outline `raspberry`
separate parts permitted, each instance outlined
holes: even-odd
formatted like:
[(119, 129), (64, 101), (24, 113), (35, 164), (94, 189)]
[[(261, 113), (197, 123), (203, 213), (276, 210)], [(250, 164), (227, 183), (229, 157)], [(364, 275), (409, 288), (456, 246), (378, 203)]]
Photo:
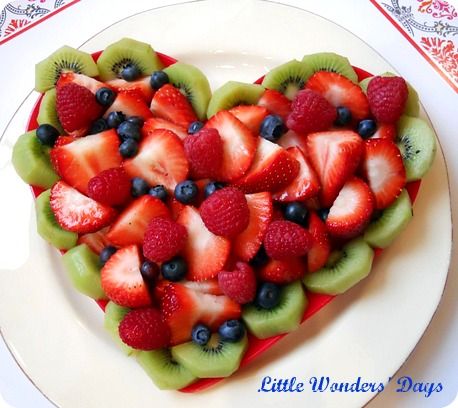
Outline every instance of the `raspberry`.
[(159, 263), (169, 260), (179, 252), (183, 247), (187, 238), (187, 231), (185, 227), (168, 218), (162, 217), (156, 217), (149, 223), (144, 236), (143, 251), (144, 255), (148, 260)]
[(163, 321), (159, 310), (152, 308), (133, 309), (125, 315), (119, 326), (119, 335), (122, 341), (129, 346), (135, 349), (144, 350), (151, 350), (168, 347), (170, 339), (170, 331), (168, 327)]
[(292, 110), (287, 119), (287, 125), (289, 129), (301, 134), (305, 134), (328, 129), (333, 123), (337, 116), (336, 108), (329, 103), (323, 96), (316, 92), (308, 89), (305, 89), (298, 92), (291, 105)]
[(218, 275), (218, 284), (223, 293), (231, 299), (240, 304), (244, 304), (253, 301), (256, 293), (256, 277), (254, 271), (247, 263), (241, 262), (237, 262), (235, 271), (220, 271)]
[(184, 141), (184, 148), (190, 167), (190, 174), (193, 179), (213, 178), (218, 178), (223, 157), (223, 142), (217, 130), (212, 128), (204, 128), (195, 134), (187, 136)]
[(217, 235), (230, 238), (237, 235), (247, 228), (249, 221), (249, 208), (244, 194), (239, 190), (233, 187), (226, 187), (213, 193), (203, 202), (200, 208), (201, 217), (208, 230)]
[(124, 204), (130, 197), (131, 182), (126, 172), (121, 168), (111, 168), (101, 172), (89, 180), (88, 185), (88, 193), (89, 197), (103, 204), (112, 206)]
[(313, 239), (308, 231), (297, 224), (289, 221), (274, 221), (268, 226), (264, 241), (264, 246), (267, 254), (274, 259), (285, 259), (292, 257), (305, 255), (313, 245)]
[(400, 117), (404, 111), (408, 95), (408, 89), (405, 80), (400, 77), (387, 77), (375, 76), (369, 83), (367, 93), (371, 112), (379, 122), (392, 123), (396, 122)]

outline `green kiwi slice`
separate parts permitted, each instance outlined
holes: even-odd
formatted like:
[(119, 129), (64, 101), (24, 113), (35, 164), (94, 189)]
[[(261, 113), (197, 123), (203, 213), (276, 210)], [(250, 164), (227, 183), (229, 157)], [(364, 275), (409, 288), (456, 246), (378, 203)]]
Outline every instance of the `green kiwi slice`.
[(98, 68), (91, 55), (82, 51), (73, 48), (68, 46), (63, 46), (56, 51), (47, 58), (35, 65), (35, 90), (39, 92), (44, 92), (54, 87), (62, 72), (71, 71), (93, 77), (99, 74)]
[(130, 309), (119, 305), (111, 301), (107, 303), (105, 308), (104, 321), (104, 327), (108, 332), (111, 336), (115, 342), (121, 349), (128, 356), (137, 351), (135, 350), (124, 343), (119, 336), (119, 325), (123, 319), (126, 314), (130, 311)]
[(121, 73), (124, 68), (129, 65), (135, 65), (141, 72), (142, 76), (150, 75), (153, 71), (162, 69), (162, 65), (157, 55), (154, 50), (149, 44), (128, 38), (124, 38), (105, 48), (97, 61), (100, 79), (104, 81), (117, 78), (121, 78)]
[(38, 125), (47, 124), (51, 125), (58, 130), (61, 135), (64, 135), (65, 133), (59, 120), (57, 115), (56, 106), (56, 89), (52, 88), (45, 93), (41, 101), (39, 111), (37, 118)]
[(225, 377), (229, 376), (237, 370), (248, 346), (248, 342), (246, 334), (239, 342), (230, 342), (222, 341), (219, 335), (215, 333), (211, 337), (209, 341), (205, 346), (201, 346), (193, 342), (187, 342), (171, 348), (171, 352), (174, 359), (188, 369), (191, 373), (200, 378), (212, 378)]
[(208, 106), (211, 96), (211, 91), (209, 83), (203, 72), (196, 67), (188, 64), (178, 62), (164, 69), (164, 72), (167, 73), (170, 82), (184, 94), (190, 102), (199, 120), (205, 120)]
[(374, 251), (362, 238), (358, 238), (346, 244), (342, 249), (340, 258), (331, 266), (326, 266), (319, 270), (313, 273), (305, 275), (303, 282), (306, 288), (312, 292), (335, 295), (343, 293), (355, 285), (369, 274), (372, 266)]
[(250, 332), (259, 339), (264, 339), (276, 335), (293, 331), (299, 326), (305, 309), (308, 303), (304, 290), (300, 281), (296, 281), (281, 288), (280, 296), (280, 300), (277, 306), (271, 309), (264, 309), (253, 304), (246, 305), (243, 309), (242, 318)]
[(358, 77), (352, 66), (347, 58), (338, 54), (331, 52), (322, 52), (303, 56), (302, 62), (312, 69), (312, 73), (320, 71), (325, 71), (337, 73), (342, 75), (346, 77), (355, 83), (358, 83)]

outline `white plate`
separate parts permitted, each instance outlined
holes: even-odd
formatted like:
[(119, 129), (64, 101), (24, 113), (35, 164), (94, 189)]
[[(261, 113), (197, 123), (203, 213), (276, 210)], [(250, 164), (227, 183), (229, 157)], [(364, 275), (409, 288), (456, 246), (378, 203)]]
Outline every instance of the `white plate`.
[[(59, 255), (36, 235), (31, 193), (14, 173), (10, 160), (12, 146), (23, 129), (36, 97), (32, 95), (19, 110), (0, 145), (0, 177), (3, 195), (0, 205), (1, 247), (10, 249), (0, 256), (0, 326), (5, 340), (23, 370), (44, 394), (59, 407), (142, 407), (154, 403), (164, 408), (184, 404), (188, 407), (276, 406), (280, 404), (351, 407), (361, 406), (375, 395), (371, 393), (312, 393), (307, 381), (312, 376), (330, 376), (333, 380), (351, 382), (361, 376), (367, 382), (386, 382), (403, 363), (425, 330), (440, 300), (447, 275), (451, 244), (450, 204), (445, 164), (441, 150), (430, 172), (423, 182), (415, 208), (415, 217), (403, 235), (377, 259), (371, 275), (356, 287), (338, 298), (252, 364), (210, 390), (195, 395), (158, 391), (135, 361), (121, 354), (102, 328), (102, 314), (94, 302), (76, 293), (70, 285), (61, 266)], [(275, 65), (311, 52), (335, 51), (348, 56), (353, 64), (374, 73), (394, 69), (361, 40), (333, 23), (301, 10), (269, 2), (236, 0), (231, 2), (214, 1), (190, 3), (151, 10), (128, 18), (107, 28), (86, 43), (82, 48), (94, 52), (126, 35), (149, 42), (158, 50), (199, 67), (208, 75), (214, 88), (229, 79), (251, 82)], [(307, 383), (305, 393), (257, 393), (261, 380), (266, 375), (278, 378), (296, 377)]]

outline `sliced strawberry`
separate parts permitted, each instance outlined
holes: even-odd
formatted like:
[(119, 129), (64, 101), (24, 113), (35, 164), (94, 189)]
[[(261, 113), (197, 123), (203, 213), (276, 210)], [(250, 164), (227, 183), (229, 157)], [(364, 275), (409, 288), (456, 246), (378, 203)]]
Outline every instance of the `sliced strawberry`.
[(107, 234), (107, 239), (115, 245), (120, 246), (135, 244), (142, 245), (144, 234), (149, 223), (153, 218), (160, 217), (170, 217), (170, 212), (164, 203), (157, 198), (148, 195), (144, 195), (129, 204), (117, 218), (110, 228)]
[(258, 146), (253, 163), (247, 173), (240, 179), (236, 181), (235, 185), (241, 189), (246, 193), (253, 193), (265, 191), (274, 192), (289, 184), (298, 175), (300, 166), (298, 161), (284, 149), (277, 145), (263, 138), (260, 138)]
[(229, 110), (229, 112), (235, 116), (239, 120), (247, 127), (256, 135), (260, 133), (260, 127), (263, 120), (269, 113), (267, 109), (261, 106), (251, 105), (239, 105)]
[(254, 158), (258, 142), (257, 137), (241, 122), (233, 115), (226, 111), (220, 111), (215, 115), (206, 123), (205, 127), (217, 129), (223, 141), (223, 160), (221, 170), (221, 181), (225, 181), (229, 182), (237, 179), (244, 175), (251, 165)]
[(107, 118), (110, 113), (120, 111), (124, 113), (128, 117), (133, 116), (137, 116), (141, 117), (145, 120), (153, 116), (148, 106), (141, 96), (128, 92), (119, 92), (116, 96), (115, 100), (111, 106), (107, 109), (104, 115), (104, 118)]
[(253, 258), (258, 251), (260, 247), (269, 223), (271, 222), (273, 209), (271, 195), (268, 191), (259, 193), (246, 195), (248, 206), (250, 213), (249, 223), (247, 228), (233, 240), (233, 252), (236, 257), (244, 261), (248, 261)]
[(164, 129), (169, 130), (176, 134), (183, 141), (188, 135), (187, 130), (180, 126), (161, 118), (149, 118), (144, 124), (141, 130), (142, 136), (145, 137), (153, 131), (159, 129)]
[(308, 149), (308, 157), (320, 180), (322, 189), (320, 196), (321, 203), (323, 207), (330, 207), (344, 184), (353, 174), (358, 166), (364, 150), (364, 143), (360, 136), (353, 131), (343, 130), (335, 130), (337, 131), (320, 132), (308, 135), (307, 143)]
[(106, 86), (107, 85), (118, 93), (120, 92), (124, 92), (143, 99), (149, 105), (154, 95), (154, 91), (150, 84), (150, 78), (151, 77), (147, 76), (134, 81), (126, 81), (123, 79), (114, 79), (106, 82)]
[(362, 163), (364, 176), (367, 180), (375, 198), (376, 208), (381, 209), (388, 207), (398, 197), (406, 183), (406, 175), (405, 170), (400, 152), (395, 143), (387, 139), (370, 139), (365, 142), (365, 155)]
[(140, 177), (146, 180), (151, 186), (162, 185), (167, 188), (169, 192), (173, 192), (177, 184), (186, 179), (188, 172), (188, 164), (182, 142), (177, 135), (168, 130), (159, 129), (153, 131), (144, 137), (140, 143), (138, 154), (131, 159), (125, 160), (124, 167), (127, 173), (132, 177)]
[(270, 113), (278, 115), (285, 121), (291, 110), (291, 101), (282, 93), (278, 91), (274, 90), (266, 89), (261, 97), (258, 102), (258, 105), (266, 108)]
[(51, 208), (58, 223), (66, 230), (81, 233), (87, 233), (97, 231), (111, 223), (116, 214), (112, 208), (99, 203), (85, 196), (73, 188), (63, 181), (59, 181), (53, 185), (51, 191), (50, 202)]
[(306, 266), (302, 258), (292, 257), (286, 260), (275, 260), (271, 259), (268, 263), (258, 270), (257, 274), (260, 280), (281, 284), (289, 283), (302, 278), (306, 271)]
[(326, 226), (324, 223), (315, 212), (311, 212), (309, 216), (309, 227), (308, 229), (313, 238), (313, 244), (307, 255), (308, 271), (309, 273), (314, 272), (323, 267), (326, 263), (329, 257), (331, 250), (331, 246)]
[(172, 218), (173, 220), (177, 220), (178, 217), (181, 212), (186, 206), (180, 202), (174, 197), (169, 196), (167, 200), (167, 204), (169, 209), (170, 209)]
[(375, 139), (379, 138), (386, 139), (393, 141), (396, 139), (397, 134), (396, 125), (394, 124), (386, 124), (380, 123), (382, 124), (378, 124), (378, 127), (376, 131), (372, 137), (371, 135), (371, 139)]
[(58, 137), (54, 145), (54, 147), (64, 146), (65, 145), (71, 143), (77, 139), (76, 137), (62, 135)]
[(299, 147), (292, 147), (287, 149), (288, 153), (298, 161), (300, 165), (300, 169), (295, 179), (280, 191), (277, 192), (273, 195), (273, 199), (282, 202), (290, 202), (300, 200), (305, 200), (317, 195), (320, 189), (320, 185), (318, 177)]
[(119, 144), (119, 139), (115, 130), (111, 129), (98, 134), (87, 136), (83, 138), (79, 138), (70, 143), (56, 147), (51, 150), (51, 160), (57, 172), (61, 177), (65, 181), (73, 187), (86, 194), (89, 180), (104, 170), (121, 166), (122, 158), (118, 150)]
[(77, 244), (85, 244), (94, 252), (98, 254), (107, 246), (111, 244), (107, 238), (106, 235), (110, 227), (106, 227), (94, 233), (89, 233), (79, 236)]
[(187, 279), (194, 281), (199, 281), (214, 278), (223, 267), (229, 255), (230, 249), (230, 241), (223, 237), (215, 235), (208, 230), (202, 220), (198, 211), (194, 208), (190, 206), (186, 206), (180, 213), (177, 222), (186, 227), (189, 235), (182, 253), (186, 260), (188, 265)]
[(368, 185), (356, 176), (347, 181), (339, 193), (330, 210), (326, 222), (326, 226), (331, 235), (338, 238), (349, 239), (358, 235), (362, 232), (369, 222), (374, 208), (374, 197)]
[(291, 130), (289, 130), (283, 135), (282, 135), (278, 142), (279, 145), (285, 149), (292, 147), (299, 147), (303, 152), (307, 152), (307, 137), (303, 135), (298, 134)]
[[(224, 294), (219, 286), (217, 279), (213, 279), (200, 282), (183, 280), (179, 283), (196, 292), (207, 294), (216, 295), (224, 295)], [(156, 285), (154, 292), (155, 297), (160, 301), (163, 298), (166, 286), (174, 282), (165, 279), (161, 279)]]
[(113, 254), (105, 264), (101, 271), (101, 279), (102, 287), (108, 298), (117, 304), (121, 306), (133, 308), (147, 306), (151, 304), (151, 299), (146, 285), (143, 279), (140, 271), (141, 261), (139, 249), (136, 245), (131, 245), (120, 249)]
[(57, 87), (61, 87), (69, 83), (73, 83), (84, 87), (89, 90), (94, 94), (98, 91), (97, 90), (107, 86), (103, 83), (91, 77), (82, 74), (78, 74), (69, 70), (68, 72), (62, 72), (56, 85)]
[(333, 106), (337, 107), (342, 106), (350, 109), (353, 119), (358, 121), (368, 117), (369, 115), (369, 103), (366, 96), (358, 84), (354, 83), (342, 75), (336, 73), (325, 71), (320, 71), (312, 75), (307, 82), (306, 87), (319, 93), (325, 97)]

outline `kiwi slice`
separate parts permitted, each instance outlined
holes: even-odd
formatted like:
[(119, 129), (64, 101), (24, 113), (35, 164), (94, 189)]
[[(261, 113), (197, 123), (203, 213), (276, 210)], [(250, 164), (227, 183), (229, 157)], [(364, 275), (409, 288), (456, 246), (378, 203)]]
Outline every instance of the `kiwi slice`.
[(104, 322), (104, 326), (111, 336), (115, 342), (121, 349), (128, 356), (135, 352), (135, 350), (124, 343), (119, 336), (119, 325), (123, 319), (126, 314), (131, 310), (125, 307), (120, 306), (115, 303), (111, 301), (107, 303), (105, 309)]
[(63, 46), (56, 51), (47, 58), (35, 65), (35, 90), (39, 92), (44, 92), (54, 87), (62, 72), (71, 71), (88, 76), (93, 77), (99, 74), (98, 68), (91, 55), (82, 51), (73, 48), (68, 46)]
[(375, 248), (385, 248), (391, 244), (394, 240), (405, 228), (411, 219), (413, 214), (412, 211), (412, 206), (408, 192), (404, 189), (397, 199), (390, 206), (383, 210), (379, 218), (369, 224), (364, 234), (364, 240), (370, 245)]
[(342, 294), (368, 275), (371, 269), (374, 253), (371, 247), (360, 237), (346, 244), (342, 249), (340, 258), (331, 266), (326, 266), (313, 273), (305, 275), (303, 282), (307, 289), (313, 292), (332, 295)]
[(436, 142), (435, 135), (433, 131), (424, 120), (417, 118), (406, 116), (402, 116), (397, 124), (397, 136), (396, 143), (401, 153), (406, 173), (406, 178), (408, 182), (421, 179), (427, 172), (431, 166), (435, 156), (436, 150)]
[(39, 111), (37, 118), (38, 125), (47, 124), (51, 125), (58, 130), (61, 135), (64, 135), (65, 133), (59, 120), (57, 115), (56, 106), (56, 89), (52, 88), (45, 93), (41, 101)]
[(159, 389), (166, 390), (174, 390), (182, 388), (194, 382), (198, 378), (181, 364), (175, 361), (169, 349), (157, 349), (159, 350), (145, 351), (140, 351), (135, 355), (138, 362)]
[(304, 63), (296, 60), (293, 60), (276, 67), (267, 73), (264, 78), (262, 84), (265, 88), (277, 90), (283, 93), (287, 97), (288, 97), (291, 101), (299, 90), (303, 89), (308, 79), (314, 73), (311, 67)]
[(35, 203), (37, 222), (37, 231), (42, 238), (58, 249), (70, 249), (76, 245), (78, 238), (78, 234), (62, 229), (56, 220), (50, 205), (50, 190), (46, 190), (38, 196)]
[(59, 178), (51, 164), (49, 156), (49, 148), (43, 145), (36, 136), (36, 131), (34, 130), (20, 136), (13, 147), (12, 162), (16, 171), (23, 181), (31, 185), (49, 189)]
[(338, 54), (331, 52), (322, 52), (303, 56), (302, 62), (312, 69), (312, 73), (320, 71), (325, 71), (337, 73), (346, 77), (355, 83), (358, 83), (358, 77), (352, 66), (347, 58)]
[(259, 339), (264, 339), (276, 335), (293, 331), (299, 326), (306, 307), (308, 302), (300, 281), (296, 281), (281, 288), (279, 304), (271, 309), (264, 309), (253, 304), (246, 305), (243, 309), (242, 318), (250, 332)]
[(128, 38), (124, 38), (105, 48), (97, 61), (100, 79), (104, 81), (116, 78), (121, 78), (121, 73), (124, 68), (129, 65), (135, 65), (141, 72), (141, 76), (150, 75), (153, 71), (162, 69), (162, 65), (157, 55), (154, 50), (149, 44)]
[(261, 85), (244, 83), (235, 81), (229, 81), (214, 91), (209, 103), (207, 113), (208, 119), (221, 110), (228, 110), (235, 106), (242, 105), (255, 105), (258, 101), (265, 89)]
[(184, 343), (171, 348), (171, 352), (174, 359), (188, 369), (191, 373), (200, 378), (212, 378), (225, 377), (229, 376), (237, 370), (248, 346), (248, 342), (246, 334), (239, 342), (230, 342), (222, 341), (219, 335), (215, 333), (211, 337), (209, 341), (205, 346), (201, 346), (193, 342)]
[(205, 120), (208, 106), (211, 96), (211, 91), (209, 83), (204, 74), (197, 67), (187, 64), (178, 62), (162, 70), (169, 76), (169, 81), (185, 95), (190, 102), (199, 120)]
[(101, 285), (100, 268), (99, 257), (93, 252), (89, 248), (86, 244), (81, 244), (67, 251), (62, 257), (64, 266), (73, 285), (78, 291), (94, 299), (104, 299), (106, 297)]

